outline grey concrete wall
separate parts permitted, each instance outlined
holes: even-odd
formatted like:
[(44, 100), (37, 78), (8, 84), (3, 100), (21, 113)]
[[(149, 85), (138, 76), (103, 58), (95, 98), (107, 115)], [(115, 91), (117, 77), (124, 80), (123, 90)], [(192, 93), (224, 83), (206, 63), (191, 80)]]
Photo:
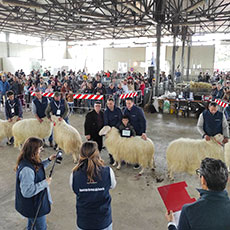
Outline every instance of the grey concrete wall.
[[(191, 76), (196, 76), (198, 75), (200, 71), (204, 72), (208, 71), (211, 75), (213, 73), (215, 56), (215, 48), (214, 44), (209, 46), (192, 46), (191, 49), (190, 65), (191, 71)], [(170, 65), (171, 68), (172, 52), (172, 46), (167, 46), (165, 56), (166, 62), (167, 60)], [(182, 47), (178, 47), (178, 49), (176, 53), (176, 59), (175, 66), (177, 67), (181, 62), (181, 55)], [(185, 47), (184, 62), (185, 70), (187, 67), (187, 55), (188, 49), (189, 48)]]
[[(141, 62), (145, 62), (146, 52), (146, 48), (144, 47), (134, 47), (132, 48), (104, 48), (104, 54), (103, 63), (104, 71), (110, 70), (110, 71), (114, 70), (118, 71), (118, 62), (126, 62), (128, 66), (128, 70), (130, 70), (130, 68), (134, 68), (134, 71), (138, 71), (142, 73), (146, 71), (144, 67), (140, 67), (141, 63)], [(133, 66), (136, 61), (137, 66)]]

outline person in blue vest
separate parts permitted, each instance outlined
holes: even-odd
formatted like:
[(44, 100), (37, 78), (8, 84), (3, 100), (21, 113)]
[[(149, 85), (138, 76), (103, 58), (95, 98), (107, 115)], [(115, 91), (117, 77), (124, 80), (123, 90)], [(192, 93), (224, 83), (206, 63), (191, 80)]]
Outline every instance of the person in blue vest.
[(45, 193), (42, 202), (38, 217), (35, 223), (35, 230), (47, 230), (46, 221), (46, 216), (51, 210), (50, 204), (52, 203), (49, 187), (51, 182), (51, 178), (46, 178), (45, 172), (45, 168), (49, 165), (51, 161), (55, 159), (56, 155), (54, 154), (45, 160), (41, 162), (40, 155), (43, 147), (43, 142), (40, 138), (31, 137), (26, 140), (17, 161), (15, 169), (16, 173), (16, 179), (15, 208), (20, 214), (28, 219), (27, 224), (27, 230), (31, 230), (41, 199), (43, 193)]
[(17, 120), (21, 120), (22, 118), (23, 112), (21, 103), (19, 99), (14, 97), (14, 92), (10, 90), (10, 91), (7, 92), (7, 99), (5, 103), (5, 111), (6, 121), (7, 119), (10, 123), (15, 115), (16, 116), (18, 117)]
[[(47, 116), (46, 115), (45, 112), (47, 107), (49, 103), (49, 101), (47, 97), (42, 96), (42, 94), (41, 90), (37, 89), (35, 91), (35, 97), (33, 101), (32, 102), (32, 112), (37, 120), (41, 123), (43, 122), (43, 118)], [(50, 147), (53, 147), (53, 136), (52, 134), (49, 138)]]
[(61, 120), (63, 119), (67, 122), (65, 123), (69, 123), (68, 118), (69, 108), (68, 104), (65, 99), (61, 98), (61, 93), (56, 91), (54, 94), (54, 97), (48, 105), (46, 109), (45, 113), (49, 120), (50, 118), (51, 120), (51, 114), (49, 113), (52, 113), (52, 115), (58, 116), (60, 121)]
[(224, 136), (223, 143), (224, 144), (228, 142), (229, 134), (229, 129), (227, 120), (225, 116), (222, 112), (218, 111), (217, 103), (215, 102), (210, 102), (210, 103), (207, 110), (203, 111), (204, 112), (200, 114), (197, 125), (198, 130), (202, 137), (206, 139), (206, 141), (210, 141), (211, 137), (213, 137), (217, 134), (221, 134)]
[[(115, 106), (115, 103), (113, 98), (111, 97), (112, 98), (108, 98), (107, 102), (107, 106), (104, 112), (104, 126), (107, 126), (119, 128), (120, 123), (121, 125), (122, 114), (121, 109)], [(111, 154), (109, 154), (110, 160), (110, 164), (113, 164), (114, 162), (114, 160)]]
[[(54, 91), (54, 98), (52, 99), (51, 100), (47, 107), (45, 111), (45, 116), (46, 114), (47, 118), (51, 120), (51, 112), (52, 114), (53, 115), (58, 116), (60, 121), (63, 119), (65, 120), (68, 125), (69, 123), (68, 116), (69, 112), (69, 108), (68, 104), (65, 99), (62, 99), (61, 97), (61, 93), (56, 91), (55, 93)], [(49, 138), (50, 145), (52, 148), (53, 144), (53, 131), (51, 135)], [(55, 144), (54, 149), (56, 149), (57, 145), (56, 146)]]
[(77, 201), (76, 205), (77, 225), (77, 230), (112, 230), (111, 198), (109, 190), (115, 188), (116, 184), (115, 176), (113, 170), (109, 167), (104, 167), (104, 161), (100, 157), (97, 143), (93, 141), (86, 141), (82, 146), (78, 164), (73, 168), (73, 171), (70, 177), (70, 185), (72, 189), (76, 195)]
[(217, 160), (212, 158), (206, 158), (201, 162), (200, 169), (195, 170), (200, 177), (200, 183), (203, 189), (197, 189), (200, 194), (200, 198), (196, 202), (189, 204), (185, 204), (183, 207), (180, 215), (178, 227), (176, 225), (174, 221), (173, 212), (171, 211), (166, 213), (165, 215), (168, 222), (168, 230), (225, 230), (230, 229), (230, 200), (227, 191), (225, 190), (228, 179), (228, 171), (226, 165), (221, 160)]
[[(134, 106), (134, 102), (133, 98), (127, 98), (126, 101), (126, 107), (124, 111), (124, 115), (128, 117), (129, 119), (130, 124), (133, 126), (137, 136), (141, 136), (142, 139), (147, 140), (146, 129), (146, 121), (145, 116), (143, 110), (135, 105)], [(134, 167), (134, 169), (139, 169), (140, 166), (137, 163)]]

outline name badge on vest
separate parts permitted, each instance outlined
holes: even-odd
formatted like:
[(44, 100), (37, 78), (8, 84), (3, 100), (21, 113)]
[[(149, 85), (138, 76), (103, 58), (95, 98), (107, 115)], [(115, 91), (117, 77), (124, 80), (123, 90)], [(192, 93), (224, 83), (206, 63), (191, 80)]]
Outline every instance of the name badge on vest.
[(56, 112), (56, 115), (61, 115), (61, 110), (59, 108)]
[(122, 130), (122, 136), (125, 137), (130, 137), (131, 135), (131, 131), (129, 130)]
[(14, 114), (15, 112), (14, 108), (11, 108), (11, 113)]

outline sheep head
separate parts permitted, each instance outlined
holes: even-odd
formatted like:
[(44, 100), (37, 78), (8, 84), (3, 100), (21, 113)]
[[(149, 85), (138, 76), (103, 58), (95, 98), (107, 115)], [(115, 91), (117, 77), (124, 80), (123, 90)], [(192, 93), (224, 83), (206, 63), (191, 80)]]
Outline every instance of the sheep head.
[(222, 142), (224, 138), (222, 134), (216, 134), (214, 137), (215, 141), (220, 142), (218, 143), (222, 143)]
[(108, 134), (110, 132), (111, 128), (110, 126), (105, 126), (100, 130), (99, 135), (102, 136)]
[(60, 123), (64, 121), (62, 120), (63, 121), (59, 121), (59, 117), (54, 115), (51, 115), (51, 120), (53, 121), (54, 125), (60, 124)]

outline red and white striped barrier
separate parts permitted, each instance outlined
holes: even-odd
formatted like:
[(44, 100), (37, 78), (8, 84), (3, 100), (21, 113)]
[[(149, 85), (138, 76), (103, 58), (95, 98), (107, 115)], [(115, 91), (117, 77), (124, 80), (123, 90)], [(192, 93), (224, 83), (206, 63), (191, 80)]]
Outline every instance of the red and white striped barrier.
[[(99, 95), (85, 94), (73, 94), (73, 98), (76, 99), (84, 99), (99, 100), (103, 100), (104, 96), (103, 98), (103, 95)], [(54, 95), (54, 93), (42, 93), (42, 96), (49, 97), (53, 97)], [(34, 96), (37, 94), (34, 92), (30, 92), (32, 96)]]
[(139, 94), (136, 92), (132, 93), (122, 94), (120, 96), (120, 99), (131, 98), (135, 97)]
[(86, 99), (99, 100), (103, 100), (103, 95), (99, 95), (85, 94), (75, 94), (73, 95), (74, 99)]
[(222, 101), (224, 100), (216, 99), (215, 98), (215, 102), (220, 106), (224, 108), (226, 108), (228, 106), (228, 102)]

